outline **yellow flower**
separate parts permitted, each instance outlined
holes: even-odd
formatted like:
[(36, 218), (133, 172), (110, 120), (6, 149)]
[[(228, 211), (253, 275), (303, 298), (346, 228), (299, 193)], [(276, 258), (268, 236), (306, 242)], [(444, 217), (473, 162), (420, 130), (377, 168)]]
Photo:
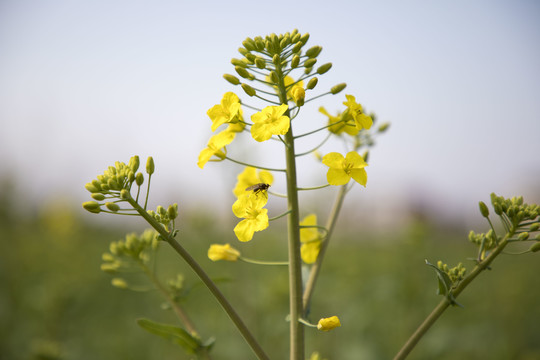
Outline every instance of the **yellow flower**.
[(212, 121), (212, 126), (211, 128), (213, 132), (221, 125), (227, 123), (235, 123), (242, 120), (242, 114), (241, 109), (240, 100), (237, 95), (231, 92), (226, 92), (223, 97), (220, 104), (214, 106), (206, 112)]
[(288, 116), (282, 115), (288, 110), (288, 105), (283, 104), (279, 106), (269, 106), (265, 108), (260, 112), (254, 114), (250, 117), (254, 124), (252, 125), (251, 130), (252, 137), (259, 142), (265, 141), (269, 139), (274, 135), (285, 135), (289, 129), (290, 124), (290, 120)]
[(339, 318), (336, 316), (332, 316), (332, 317), (320, 319), (317, 326), (318, 330), (325, 331), (329, 331), (337, 327), (340, 327), (341, 325)]
[[(351, 115), (347, 112), (342, 113), (338, 113), (337, 116), (333, 116), (328, 113), (324, 107), (320, 107), (318, 111), (325, 115), (329, 118), (328, 123), (329, 127), (328, 128), (329, 131), (337, 135), (341, 134), (341, 133), (345, 132), (350, 135), (353, 136), (357, 135), (359, 131), (356, 127), (354, 120)], [(346, 118), (346, 121), (340, 121)], [(336, 122), (340, 123), (335, 124)]]
[(224, 245), (214, 244), (213, 243), (210, 247), (208, 251), (208, 257), (213, 261), (223, 260), (230, 261), (235, 261), (240, 257), (240, 252), (232, 247), (228, 243)]
[(234, 229), (235, 234), (240, 241), (245, 242), (251, 240), (255, 232), (265, 230), (269, 225), (267, 211), (267, 209), (263, 208), (267, 201), (267, 197), (260, 194), (255, 194), (250, 192), (250, 193), (239, 197), (232, 207), (233, 213), (239, 218), (243, 218), (243, 220), (238, 223)]
[(198, 160), (198, 165), (202, 170), (206, 163), (210, 160), (212, 156), (216, 156), (220, 161), (224, 159), (226, 155), (226, 151), (225, 146), (229, 144), (235, 139), (236, 133), (227, 129), (211, 137), (207, 145), (207, 147), (200, 152)]
[(317, 226), (317, 218), (315, 214), (310, 214), (303, 219), (300, 223), (301, 228), (300, 229), (301, 253), (301, 257), (305, 264), (311, 264), (315, 262), (318, 256), (320, 249), (321, 241), (319, 232), (316, 227), (303, 227), (306, 226)]
[(347, 110), (352, 116), (355, 122), (356, 128), (360, 130), (363, 129), (370, 129), (373, 123), (371, 117), (363, 113), (363, 109), (361, 105), (357, 103), (354, 96), (350, 95), (346, 95), (347, 101), (342, 103), (347, 106)]
[(273, 175), (269, 172), (265, 170), (259, 171), (257, 174), (257, 169), (253, 167), (246, 167), (242, 173), (237, 176), (237, 182), (233, 192), (236, 197), (240, 197), (242, 194), (246, 194), (246, 188), (259, 183), (264, 183), (272, 185), (273, 181)]
[(327, 175), (327, 180), (330, 185), (346, 185), (352, 177), (355, 181), (364, 186), (366, 186), (367, 180), (367, 174), (364, 168), (369, 165), (364, 160), (364, 158), (354, 151), (350, 151), (344, 158), (340, 153), (334, 152), (326, 154), (323, 158), (323, 164), (330, 166)]

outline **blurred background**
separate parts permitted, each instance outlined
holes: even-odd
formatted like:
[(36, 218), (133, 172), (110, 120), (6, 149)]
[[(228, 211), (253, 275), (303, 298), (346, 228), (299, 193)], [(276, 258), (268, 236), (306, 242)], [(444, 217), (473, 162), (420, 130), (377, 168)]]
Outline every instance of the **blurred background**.
[[(178, 202), (186, 244), (203, 263), (208, 245), (217, 240), (234, 243), (231, 190), (240, 166), (210, 162), (203, 171), (196, 166), (198, 155), (212, 134), (206, 111), (228, 91), (243, 92), (224, 81), (221, 75), (234, 72), (231, 61), (245, 37), (298, 30), (312, 34), (308, 44), (324, 47), (318, 63), (333, 62), (333, 69), (321, 78), (313, 94), (323, 93), (336, 83), (347, 82), (348, 88), (338, 96), (324, 97), (304, 108), (297, 122), (301, 132), (326, 123), (317, 107), (324, 106), (332, 115), (343, 108), (344, 94), (351, 94), (382, 122), (391, 122), (391, 127), (371, 152), (367, 188), (356, 187), (346, 200), (334, 247), (330, 253), (312, 311), (321, 315), (339, 310), (345, 326), (333, 333), (310, 335), (307, 345), (330, 359), (390, 358), (437, 301), (434, 274), (422, 264), (425, 258), (454, 264), (474, 255), (474, 248), (465, 241), (469, 229), (485, 230), (477, 210), (478, 200), (488, 201), (491, 191), (504, 196), (524, 195), (526, 201), (540, 203), (540, 147), (537, 108), (540, 91), (540, 5), (535, 1), (308, 1), (260, 3), (241, 1), (26, 1), (0, 1), (0, 199), (1, 203), (0, 304), (0, 359), (43, 358), (59, 350), (63, 359), (183, 357), (181, 350), (140, 330), (133, 320), (139, 317), (172, 320), (160, 308), (157, 294), (133, 294), (110, 287), (110, 278), (99, 271), (100, 257), (110, 242), (144, 226), (138, 221), (85, 213), (79, 205), (90, 198), (83, 186), (116, 160), (127, 162), (132, 155), (154, 156), (157, 170), (152, 191), (152, 206)], [(504, 257), (460, 298), (466, 309), (451, 309), (421, 343), (411, 359), (453, 358), (531, 359), (540, 357), (538, 290), (534, 277), (539, 271), (539, 260), (530, 255)], [(274, 320), (285, 317), (286, 274), (281, 270), (256, 269), (247, 265), (207, 264), (216, 275), (226, 270), (232, 282), (223, 286), (243, 308), (262, 341), (274, 350), (273, 358), (279, 358), (288, 345), (281, 343), (287, 326)], [(252, 355), (202, 288), (186, 300), (209, 335), (217, 335), (216, 358), (246, 358)], [(262, 251), (270, 257), (283, 257), (285, 248), (279, 223), (241, 248), (255, 257)], [(228, 150), (237, 158), (279, 167), (284, 161), (272, 151), (258, 150), (246, 137)], [(307, 157), (300, 176), (301, 187), (323, 184), (325, 169)], [(327, 189), (302, 202), (304, 212), (317, 211), (323, 219), (334, 191)], [(197, 282), (181, 264), (163, 249), (163, 273), (185, 271), (187, 281)], [(261, 282), (237, 291), (255, 270)], [(341, 144), (330, 142), (323, 151), (341, 151)], [(275, 190), (284, 192), (284, 179), (276, 177)], [(259, 323), (261, 307), (270, 314)], [(308, 141), (299, 148), (310, 149)]]

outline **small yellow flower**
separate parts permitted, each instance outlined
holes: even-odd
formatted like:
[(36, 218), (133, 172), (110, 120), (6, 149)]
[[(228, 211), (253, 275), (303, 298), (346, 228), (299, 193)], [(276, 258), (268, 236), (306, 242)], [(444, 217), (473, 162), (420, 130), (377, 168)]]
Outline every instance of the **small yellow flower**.
[(257, 172), (257, 169), (253, 167), (246, 167), (242, 173), (237, 176), (237, 182), (233, 192), (236, 197), (240, 197), (242, 195), (247, 193), (245, 189), (255, 184), (264, 183), (272, 185), (273, 181), (273, 175), (269, 171), (263, 170)]
[(285, 135), (289, 129), (290, 125), (290, 120), (288, 116), (282, 115), (288, 110), (288, 105), (284, 104), (278, 106), (269, 106), (265, 108), (260, 112), (254, 114), (250, 117), (254, 124), (252, 125), (251, 130), (252, 137), (259, 142), (265, 141), (269, 139), (274, 135)]
[(208, 251), (208, 256), (210, 260), (215, 261), (221, 260), (232, 261), (237, 261), (240, 255), (239, 251), (233, 248), (228, 243), (224, 245), (216, 244), (212, 244)]
[(355, 181), (364, 186), (366, 186), (367, 180), (367, 173), (364, 168), (369, 165), (363, 160), (365, 159), (356, 152), (351, 151), (344, 157), (340, 153), (334, 152), (326, 154), (323, 158), (323, 164), (330, 166), (327, 175), (327, 180), (330, 185), (346, 185), (352, 177)]
[(220, 104), (214, 106), (206, 112), (212, 121), (212, 126), (211, 128), (213, 132), (221, 125), (227, 123), (235, 123), (242, 120), (242, 114), (241, 109), (240, 100), (237, 95), (231, 92), (226, 92), (223, 97)]
[(243, 218), (243, 220), (238, 223), (234, 229), (235, 234), (240, 241), (245, 242), (251, 240), (255, 232), (264, 230), (269, 226), (269, 222), (267, 213), (267, 209), (263, 208), (267, 201), (267, 196), (259, 196), (260, 194), (249, 193), (239, 197), (232, 207), (233, 213), (239, 218)]
[(347, 101), (342, 103), (347, 106), (347, 110), (352, 116), (355, 122), (356, 127), (360, 130), (363, 129), (370, 129), (373, 123), (373, 121), (371, 117), (363, 113), (363, 109), (361, 105), (357, 103), (354, 96), (350, 95), (346, 95)]
[(329, 331), (337, 327), (340, 327), (341, 325), (339, 318), (336, 316), (332, 316), (332, 317), (320, 319), (317, 326), (317, 329), (323, 331)]
[(315, 214), (310, 214), (303, 219), (300, 223), (301, 229), (300, 229), (301, 253), (301, 257), (305, 264), (311, 264), (315, 262), (317, 258), (320, 251), (321, 241), (319, 231), (314, 227), (302, 227), (305, 226), (317, 226), (317, 218)]
[(227, 129), (211, 137), (207, 145), (207, 147), (200, 152), (198, 160), (198, 165), (202, 170), (206, 163), (214, 156), (221, 160), (225, 159), (226, 153), (225, 146), (229, 144), (235, 139), (236, 133)]
[[(324, 107), (320, 107), (319, 112), (327, 116), (329, 120), (328, 121), (328, 126), (329, 124), (328, 130), (334, 134), (338, 135), (344, 132), (352, 136), (357, 135), (359, 131), (356, 127), (354, 120), (351, 115), (347, 112), (342, 113), (338, 113), (337, 116), (333, 116), (328, 113)], [(347, 121), (340, 121), (344, 119)]]

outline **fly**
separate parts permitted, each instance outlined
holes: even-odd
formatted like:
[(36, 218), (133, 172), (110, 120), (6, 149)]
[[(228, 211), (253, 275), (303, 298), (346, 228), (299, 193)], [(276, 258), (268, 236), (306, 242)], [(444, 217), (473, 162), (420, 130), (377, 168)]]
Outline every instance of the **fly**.
[(270, 186), (270, 184), (264, 183), (257, 183), (259, 184), (252, 185), (245, 189), (245, 191), (253, 191), (255, 195), (263, 191), (267, 191)]

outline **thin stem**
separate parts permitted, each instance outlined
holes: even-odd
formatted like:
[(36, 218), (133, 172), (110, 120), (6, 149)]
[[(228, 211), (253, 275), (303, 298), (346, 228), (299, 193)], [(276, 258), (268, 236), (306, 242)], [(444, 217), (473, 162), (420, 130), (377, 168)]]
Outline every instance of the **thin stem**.
[[(147, 184), (146, 197), (144, 206), (144, 210), (148, 209), (147, 208), (148, 198), (149, 200), (150, 185), (152, 174), (149, 174), (148, 182)], [(138, 201), (138, 198), (137, 199)]]
[(320, 144), (313, 148), (308, 151), (306, 151), (302, 153), (296, 154), (296, 157), (304, 156), (312, 153), (318, 149), (325, 144), (332, 134), (333, 133), (329, 132), (326, 137), (322, 140)]
[[(405, 359), (412, 350), (429, 329), (449, 306), (451, 304), (448, 300), (449, 296), (443, 298), (431, 313), (410, 337), (394, 358), (394, 360), (400, 360)], [(484, 270), (488, 269), (491, 263), (502, 251), (508, 243), (508, 239), (513, 235), (513, 231), (506, 234), (497, 247), (481, 262), (474, 267), (470, 274), (463, 279), (450, 294), (455, 298)]]
[(298, 188), (297, 189), (297, 190), (302, 191), (315, 190), (325, 188), (331, 185), (329, 184), (326, 184), (322, 185), (314, 187)]
[(216, 285), (196, 261), (170, 234), (163, 226), (159, 223), (144, 209), (130, 197), (127, 200), (137, 211), (161, 236), (184, 260), (188, 264), (210, 291), (228, 315), (253, 351), (259, 359), (269, 359), (238, 314)]
[(304, 316), (306, 316), (310, 305), (310, 303), (318, 276), (320, 272), (322, 264), (329, 241), (333, 231), (347, 191), (347, 186), (341, 186), (337, 196), (326, 226), (326, 232), (327, 230), (325, 241), (321, 242), (321, 247), (317, 259), (311, 268), (305, 287), (303, 295), (303, 300)]
[(225, 159), (244, 166), (257, 168), (258, 169), (272, 171), (281, 172), (285, 172), (288, 170), (284, 169), (280, 169), (263, 167), (262, 166), (254, 165), (239, 161), (226, 156)]
[(240, 255), (239, 259), (245, 262), (253, 264), (262, 265), (270, 265), (277, 266), (275, 265), (281, 266), (290, 264), (287, 262), (289, 261), (264, 261), (246, 258), (241, 256)]
[(270, 221), (276, 220), (287, 215), (292, 211), (289, 210), (281, 214), (274, 217), (267, 219)]

